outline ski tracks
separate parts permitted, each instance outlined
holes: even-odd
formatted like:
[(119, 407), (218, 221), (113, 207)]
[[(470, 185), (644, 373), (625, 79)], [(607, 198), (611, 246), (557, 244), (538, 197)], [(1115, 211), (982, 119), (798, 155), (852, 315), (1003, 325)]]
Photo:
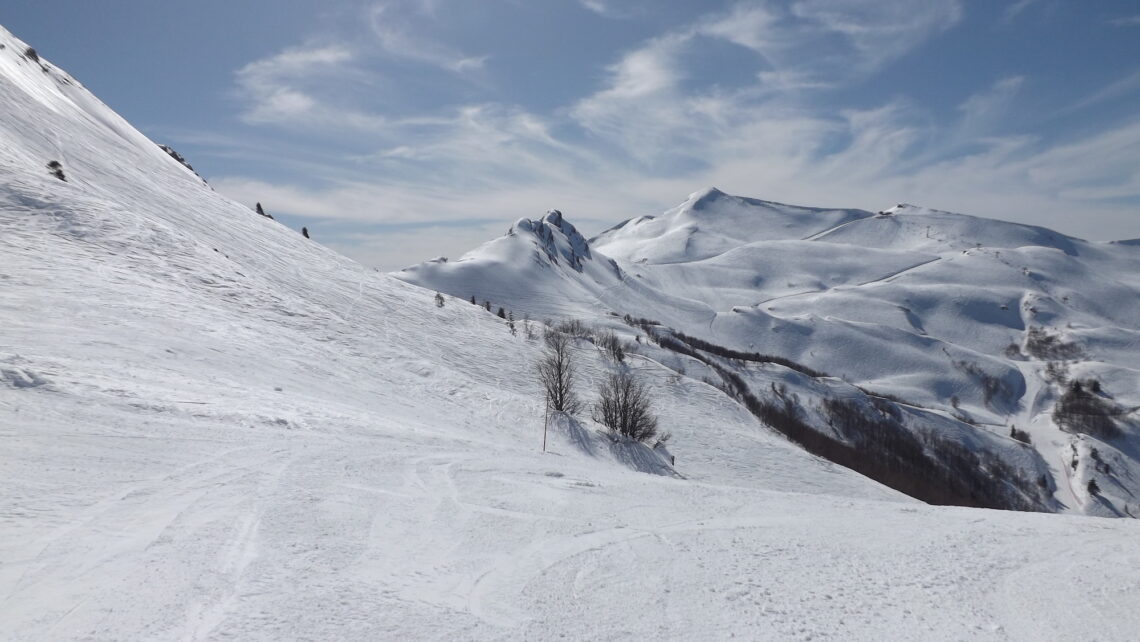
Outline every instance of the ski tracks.
[[(4, 612), (27, 619), (21, 628), (55, 636), (98, 635), (99, 626), (114, 609), (147, 601), (155, 607), (155, 620), (139, 624), (149, 636), (169, 631), (170, 619), (185, 611), (207, 613), (227, 599), (226, 590), (236, 590), (242, 571), (256, 553), (259, 500), (265, 487), (272, 486), (289, 463), (286, 449), (261, 451), (251, 446), (222, 452), (145, 483), (131, 485), (87, 508), (77, 519), (28, 544), (14, 554), (18, 578), (13, 580), (2, 604)], [(217, 546), (216, 532), (232, 531), (224, 546)], [(209, 597), (205, 605), (193, 597), (202, 592)], [(149, 588), (142, 594), (136, 589), (143, 584)]]

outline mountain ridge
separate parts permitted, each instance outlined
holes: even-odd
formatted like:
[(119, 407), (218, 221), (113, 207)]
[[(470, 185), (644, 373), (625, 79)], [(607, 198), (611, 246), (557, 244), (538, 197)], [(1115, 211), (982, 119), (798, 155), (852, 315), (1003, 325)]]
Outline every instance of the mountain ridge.
[[(622, 331), (608, 319), (623, 316), (655, 320), (670, 329), (737, 352), (760, 352), (839, 376), (853, 385), (934, 409), (992, 433), (1025, 434), (1049, 442), (1035, 446), (1047, 462), (1089, 437), (1058, 426), (1051, 417), (1070, 380), (1095, 378), (1126, 399), (1126, 408), (1140, 403), (1133, 391), (1140, 378), (1134, 363), (1140, 281), (1131, 276), (1140, 266), (1140, 255), (1123, 243), (1092, 243), (1043, 228), (902, 204), (881, 212), (801, 207), (736, 197), (708, 187), (663, 214), (628, 219), (589, 240), (594, 259), (615, 266), (611, 273), (533, 274), (508, 260), (492, 259), (484, 246), (468, 253), (446, 270), (416, 267), (394, 274), (399, 278), (460, 296), (491, 299), (534, 318), (578, 317)], [(1102, 503), (1085, 500), (1059, 468), (1050, 472), (1060, 510), (1101, 512)], [(1137, 464), (1130, 455), (1140, 432), (1135, 415), (1119, 415), (1125, 442), (1100, 444), (1101, 450), (1119, 451), (1120, 465), (1131, 471)], [(1033, 355), (1038, 335), (1081, 347), (1083, 358), (1058, 361)], [(1113, 507), (1107, 514), (1139, 513), (1128, 498), (1135, 489), (1129, 472), (1120, 480), (1122, 495), (1104, 500)], [(468, 274), (493, 263), (477, 280)]]

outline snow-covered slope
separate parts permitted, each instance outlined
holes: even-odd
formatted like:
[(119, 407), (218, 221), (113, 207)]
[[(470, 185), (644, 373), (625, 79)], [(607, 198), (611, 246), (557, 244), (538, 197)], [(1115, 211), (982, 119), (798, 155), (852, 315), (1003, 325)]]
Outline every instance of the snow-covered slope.
[[(708, 188), (659, 217), (636, 217), (591, 239), (588, 250), (597, 271), (567, 270), (552, 262), (515, 260), (513, 256), (537, 241), (515, 231), (448, 264), (420, 264), (396, 274), (399, 278), (461, 296), (491, 299), (519, 312), (545, 317), (575, 316), (621, 329), (614, 316), (642, 318), (732, 351), (778, 356), (927, 412), (927, 434), (943, 419), (956, 419), (954, 433), (971, 434), (983, 450), (1004, 453), (1003, 441), (1029, 441), (1037, 459), (1021, 472), (1054, 499), (1038, 509), (1140, 517), (1140, 418), (1135, 411), (1140, 404), (1140, 252), (1129, 243), (1090, 243), (1041, 228), (904, 205), (878, 212), (801, 208), (735, 197)], [(1067, 389), (1091, 385), (1101, 391), (1077, 400), (1076, 407), (1094, 407), (1112, 424), (1107, 432), (1076, 425), (1098, 421), (1058, 423), (1053, 417)], [(1105, 452), (1120, 452), (1118, 467), (1099, 465), (1098, 493), (1089, 494), (1089, 479), (1071, 474), (1083, 469), (1080, 444), (1091, 438)], [(803, 389), (805, 413), (824, 400)], [(826, 434), (832, 422), (821, 416), (815, 426)]]
[(717, 256), (750, 242), (804, 238), (872, 215), (862, 210), (833, 210), (799, 207), (727, 195), (713, 187), (693, 194), (682, 204), (658, 217), (643, 217), (630, 220), (608, 230), (591, 242), (604, 247), (610, 256), (632, 262), (668, 263), (697, 261)]
[[(1126, 640), (1137, 626), (1135, 523), (926, 507), (849, 471), (806, 454), (766, 428), (716, 388), (657, 363), (680, 358), (657, 348), (629, 358), (629, 367), (652, 385), (663, 428), (673, 433), (674, 469), (659, 451), (602, 438), (589, 421), (555, 423), (543, 454), (541, 406), (531, 368), (541, 348), (480, 308), (449, 297), (437, 308), (431, 292), (368, 270), (219, 195), (50, 63), (26, 56), (27, 46), (0, 28), (0, 485), (0, 637), (16, 640), (89, 639), (729, 638), (963, 639), (1093, 636)], [(576, 244), (564, 220), (544, 220), (570, 242), (538, 247), (558, 267), (601, 280), (611, 267)], [(612, 367), (585, 341), (574, 347), (586, 389)], [(65, 182), (46, 164), (58, 160)]]

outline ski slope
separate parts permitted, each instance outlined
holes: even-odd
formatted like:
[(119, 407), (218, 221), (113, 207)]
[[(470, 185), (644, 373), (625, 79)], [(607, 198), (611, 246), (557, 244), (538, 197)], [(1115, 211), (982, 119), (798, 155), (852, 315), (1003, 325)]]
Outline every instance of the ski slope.
[[(360, 266), (216, 193), (55, 66), (22, 55), (27, 45), (0, 28), (0, 485), (0, 637), (12, 640), (129, 639), (346, 639), (747, 638), (770, 639), (1131, 639), (1140, 622), (1136, 521), (929, 507), (792, 446), (715, 388), (693, 377), (677, 377), (651, 353), (630, 356), (630, 368), (650, 383), (671, 451), (610, 441), (588, 420), (555, 423), (542, 452), (542, 407), (532, 368), (541, 346), (478, 307), (450, 297), (438, 308), (432, 292)], [(611, 366), (585, 341), (574, 346), (585, 395)], [(68, 180), (54, 178), (45, 164), (58, 159)]]

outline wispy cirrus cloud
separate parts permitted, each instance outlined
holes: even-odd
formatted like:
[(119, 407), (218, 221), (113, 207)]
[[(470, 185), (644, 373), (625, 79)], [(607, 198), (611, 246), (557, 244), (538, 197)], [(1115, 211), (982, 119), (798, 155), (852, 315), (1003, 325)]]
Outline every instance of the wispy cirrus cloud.
[(1140, 27), (1140, 14), (1122, 17), (1109, 20), (1109, 24), (1118, 27)]
[(578, 0), (580, 5), (586, 9), (601, 16), (608, 18), (617, 18), (617, 19), (629, 17), (629, 14), (623, 9), (617, 7), (614, 2), (605, 0)]
[(431, 20), (437, 10), (437, 2), (394, 0), (376, 4), (370, 9), (368, 19), (370, 27), (379, 44), (388, 55), (427, 64), (457, 73), (469, 73), (483, 68), (487, 59), (486, 55), (470, 55), (462, 52), (440, 40), (424, 34), (418, 23)]
[(352, 59), (354, 54), (347, 48), (339, 45), (293, 47), (270, 57), (252, 62), (239, 69), (235, 75), (239, 91), (249, 105), (242, 117), (248, 122), (256, 124), (273, 123), (311, 117), (319, 104), (311, 88), (313, 78), (326, 76), (330, 70)]
[[(361, 74), (391, 72), (385, 65), (411, 62), (445, 70), (430, 77), (478, 88), (459, 76), (462, 50), (435, 45), (446, 41), (429, 26), (448, 13), (446, 0), (370, 6), (366, 16), (411, 16), (386, 22), (397, 36), (378, 39), (369, 24), (374, 54), (355, 41), (342, 52), (317, 46), (291, 50), (242, 69), (238, 84), (283, 97), (279, 106), (263, 100), (247, 112), (284, 130), (335, 132), (353, 124), (356, 151), (323, 168), (306, 161), (300, 181), (234, 175), (210, 179), (225, 194), (270, 205), (272, 211), (323, 220), (322, 226), (362, 226), (338, 235), (342, 250), (371, 264), (394, 268), (437, 254), (454, 255), (484, 239), (486, 230), (557, 206), (588, 231), (597, 231), (627, 217), (661, 211), (703, 185), (779, 201), (876, 209), (900, 201), (1048, 225), (1072, 232), (1070, 212), (1081, 210), (1084, 222), (1125, 220), (1126, 199), (1139, 199), (1137, 125), (1110, 123), (1078, 138), (1021, 131), (1015, 117), (1036, 78), (1017, 72), (962, 85), (937, 112), (901, 91), (848, 105), (834, 98), (939, 38), (962, 21), (964, 9), (959, 1), (848, 0), (839, 3), (810, 0), (739, 2), (704, 13), (640, 41), (610, 57), (593, 81), (564, 104), (540, 108), (473, 90), (454, 92), (451, 100), (403, 113), (366, 99), (371, 86)], [(739, 76), (707, 79), (693, 62), (711, 47), (730, 50), (746, 71)], [(448, 227), (428, 253), (421, 244), (390, 241), (431, 225)], [(1096, 102), (1128, 95), (1140, 82), (1128, 75), (1084, 99)], [(363, 88), (356, 95), (318, 89), (323, 74), (336, 68), (338, 82), (351, 77)], [(364, 228), (388, 225), (380, 239)], [(291, 91), (305, 98), (291, 105)], [(404, 48), (400, 37), (417, 41)]]
[(1014, 20), (1033, 5), (1041, 1), (1039, 0), (1017, 0), (1006, 7), (1002, 17), (1004, 22), (1010, 22)]
[(1140, 91), (1140, 69), (1127, 75), (1090, 94), (1069, 106), (1062, 109), (1057, 113), (1062, 114), (1074, 112), (1087, 108), (1131, 95)]

